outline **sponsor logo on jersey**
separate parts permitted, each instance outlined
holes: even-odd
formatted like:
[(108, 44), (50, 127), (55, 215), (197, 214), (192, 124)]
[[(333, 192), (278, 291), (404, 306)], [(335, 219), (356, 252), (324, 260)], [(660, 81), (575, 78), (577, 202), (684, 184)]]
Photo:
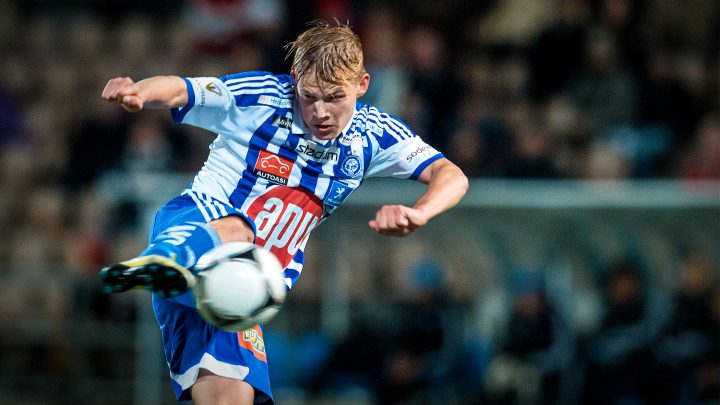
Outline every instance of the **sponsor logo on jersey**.
[(344, 158), (341, 167), (341, 171), (347, 175), (351, 177), (355, 177), (361, 170), (361, 162), (359, 157), (355, 155), (349, 155)]
[(256, 358), (264, 362), (267, 362), (265, 347), (262, 331), (259, 325), (253, 326), (255, 327), (238, 332), (238, 339), (240, 346), (251, 351)]
[(314, 142), (307, 141), (303, 139), (300, 139), (299, 143), (295, 149), (295, 152), (308, 159), (318, 162), (323, 162), (327, 161), (336, 162), (339, 160), (339, 148), (335, 147), (324, 147)]
[(266, 105), (278, 108), (292, 108), (292, 101), (289, 99), (287, 99), (265, 95), (260, 95), (258, 99), (257, 103)]
[(426, 152), (430, 150), (430, 146), (426, 144), (420, 146), (406, 156), (406, 160), (407, 162), (411, 162), (415, 157), (422, 155)]
[(218, 95), (219, 97), (221, 94), (221, 90), (217, 87), (216, 87), (214, 83), (210, 82), (208, 82), (205, 87), (207, 90)]
[(261, 150), (255, 168), (254, 174), (259, 177), (277, 184), (286, 185), (290, 176), (294, 163), (290, 160), (264, 150)]
[(345, 200), (352, 192), (353, 188), (348, 185), (335, 180), (331, 180), (330, 186), (326, 195), (323, 201), (326, 204), (331, 206), (336, 207), (342, 204)]
[(200, 90), (200, 92), (199, 96), (196, 101), (196, 106), (200, 107), (204, 107), (206, 104), (207, 99), (206, 94), (206, 87), (208, 86), (202, 86), (199, 80), (195, 79), (193, 79), (193, 80)]
[(306, 189), (277, 186), (273, 186), (253, 201), (248, 208), (247, 214), (254, 222), (256, 226), (256, 244), (264, 247), (274, 253), (284, 267), (288, 265), (298, 250), (305, 242), (310, 232), (320, 221), (323, 211), (323, 203), (316, 195)]
[(345, 133), (340, 136), (338, 142), (343, 145), (349, 145), (356, 139), (361, 139), (361, 135), (359, 133), (355, 132), (356, 133)]
[(368, 131), (373, 134), (379, 137), (383, 135), (383, 131), (382, 127), (372, 122), (368, 121), (364, 122), (359, 122), (358, 125), (358, 130), (362, 132)]
[(271, 124), (274, 126), (290, 130), (292, 126), (292, 117), (286, 117), (278, 115), (275, 115), (275, 116)]

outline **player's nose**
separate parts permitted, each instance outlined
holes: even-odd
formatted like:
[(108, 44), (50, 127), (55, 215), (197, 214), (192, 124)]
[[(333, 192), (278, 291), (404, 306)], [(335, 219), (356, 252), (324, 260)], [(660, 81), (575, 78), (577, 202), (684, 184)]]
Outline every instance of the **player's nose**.
[(324, 101), (320, 100), (314, 103), (314, 113), (316, 117), (316, 118), (323, 119), (328, 117), (329, 116), (329, 112), (326, 105)]

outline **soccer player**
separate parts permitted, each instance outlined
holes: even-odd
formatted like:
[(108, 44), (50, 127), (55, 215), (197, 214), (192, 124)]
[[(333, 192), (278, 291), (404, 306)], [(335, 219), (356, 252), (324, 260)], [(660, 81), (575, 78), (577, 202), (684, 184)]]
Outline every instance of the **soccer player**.
[(196, 404), (244, 404), (272, 402), (261, 326), (239, 333), (224, 332), (204, 322), (196, 310), (190, 289), (194, 286), (193, 267), (198, 257), (215, 246), (234, 241), (250, 241), (273, 252), (281, 260), (288, 289), (296, 282), (303, 266), (304, 250), (309, 233), (338, 208), (366, 177), (397, 177), (420, 181), (428, 186), (413, 206), (383, 205), (368, 226), (382, 235), (406, 236), (460, 201), (469, 184), (461, 170), (410, 130), (402, 121), (358, 100), (367, 90), (371, 80), (364, 68), (361, 43), (349, 26), (317, 21), (287, 46), (293, 62), (289, 76), (262, 72), (248, 72), (219, 77), (156, 76), (138, 82), (126, 77), (111, 79), (103, 90), (102, 99), (118, 103), (131, 113), (147, 108), (170, 108), (173, 121), (200, 127), (219, 134), (210, 147), (209, 157), (189, 187), (159, 210), (151, 230), (149, 246), (136, 258), (106, 267), (99, 272), (105, 291), (114, 293), (142, 287), (153, 292), (153, 307), (162, 332), (167, 363), (178, 400), (194, 400)]

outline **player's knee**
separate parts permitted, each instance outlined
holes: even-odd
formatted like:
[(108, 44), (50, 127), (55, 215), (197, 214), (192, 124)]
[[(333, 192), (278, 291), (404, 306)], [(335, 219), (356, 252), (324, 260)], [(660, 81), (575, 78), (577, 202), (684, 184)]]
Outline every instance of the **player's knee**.
[(244, 219), (238, 216), (228, 216), (210, 222), (209, 224), (218, 234), (222, 243), (235, 242), (252, 242), (254, 239), (254, 235), (251, 227)]

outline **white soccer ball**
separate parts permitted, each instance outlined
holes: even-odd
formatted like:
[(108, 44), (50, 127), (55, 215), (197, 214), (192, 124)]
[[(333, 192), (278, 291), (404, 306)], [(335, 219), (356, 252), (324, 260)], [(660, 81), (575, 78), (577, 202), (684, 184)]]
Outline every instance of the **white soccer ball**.
[(197, 308), (202, 317), (210, 324), (227, 331), (240, 331), (270, 320), (277, 314), (285, 299), (287, 291), (282, 266), (274, 254), (254, 244), (245, 242), (231, 242), (212, 249), (200, 257), (195, 267), (197, 274), (197, 284), (194, 288)]

